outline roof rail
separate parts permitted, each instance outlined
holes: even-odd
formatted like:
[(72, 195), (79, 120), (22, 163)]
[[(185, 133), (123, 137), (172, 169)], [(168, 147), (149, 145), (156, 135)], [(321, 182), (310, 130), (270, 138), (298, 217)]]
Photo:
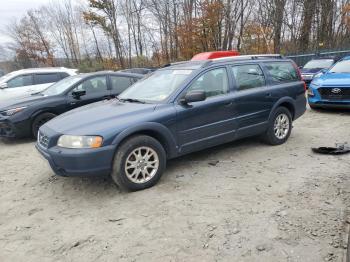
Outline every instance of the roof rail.
[(256, 54), (252, 55), (243, 55), (237, 56), (227, 57), (212, 59), (212, 61), (230, 60), (251, 60), (264, 59), (268, 58), (283, 59), (284, 57), (283, 55), (279, 54)]

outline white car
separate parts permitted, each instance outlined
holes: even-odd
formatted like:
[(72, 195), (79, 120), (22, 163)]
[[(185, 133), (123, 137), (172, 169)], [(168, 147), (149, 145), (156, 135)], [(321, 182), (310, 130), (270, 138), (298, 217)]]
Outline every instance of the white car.
[(25, 69), (9, 73), (0, 78), (0, 101), (4, 101), (9, 99), (26, 96), (35, 93), (42, 91), (54, 83), (59, 81), (64, 78), (77, 74), (77, 69), (70, 69), (62, 67), (52, 68), (39, 68)]

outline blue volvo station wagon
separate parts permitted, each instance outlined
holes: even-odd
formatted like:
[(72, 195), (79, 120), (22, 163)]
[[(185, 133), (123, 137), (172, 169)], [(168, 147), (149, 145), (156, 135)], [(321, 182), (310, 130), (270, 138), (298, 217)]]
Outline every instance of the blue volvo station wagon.
[(157, 183), (165, 169), (167, 160), (200, 150), (246, 137), (261, 135), (266, 142), (272, 145), (281, 145), (289, 138), (292, 128), (292, 122), (301, 116), (306, 109), (305, 85), (294, 62), (279, 55), (256, 55), (231, 57), (208, 60), (176, 63), (156, 71), (130, 87), (117, 98), (92, 104), (66, 113), (48, 122), (40, 128), (36, 147), (48, 161), (56, 174), (64, 176), (109, 175), (123, 189), (134, 191), (151, 187)]
[(312, 82), (308, 90), (308, 102), (311, 108), (315, 109), (320, 108), (350, 108), (350, 56), (344, 58), (324, 73), (319, 74)]

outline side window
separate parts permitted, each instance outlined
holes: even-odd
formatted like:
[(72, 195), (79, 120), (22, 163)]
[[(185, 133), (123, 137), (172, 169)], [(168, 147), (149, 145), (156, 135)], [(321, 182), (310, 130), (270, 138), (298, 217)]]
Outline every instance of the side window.
[(262, 70), (259, 65), (253, 64), (243, 65), (234, 66), (232, 67), (232, 71), (234, 76), (238, 91), (255, 88), (265, 86), (265, 78)]
[(133, 78), (128, 77), (116, 76), (110, 76), (111, 82), (111, 87), (114, 93), (120, 94), (122, 92), (127, 88), (133, 84), (135, 82)]
[(34, 83), (39, 85), (40, 84), (54, 83), (58, 81), (59, 79), (59, 77), (57, 73), (48, 73), (44, 74), (34, 74)]
[(73, 92), (76, 91), (86, 91), (86, 95), (93, 94), (97, 93), (96, 94), (104, 92), (108, 91), (107, 90), (107, 84), (106, 77), (104, 76), (100, 76), (92, 78), (91, 78), (84, 81), (75, 88), (74, 88)]
[(61, 72), (59, 75), (60, 80), (70, 76), (69, 74), (65, 72)]
[(193, 83), (192, 84), (187, 91), (188, 92), (197, 90), (201, 90), (205, 91), (207, 98), (228, 93), (229, 88), (228, 85), (228, 80), (227, 73), (225, 68), (220, 68), (218, 69), (214, 69), (210, 71), (205, 73), (201, 76)]
[(268, 71), (272, 78), (273, 82), (278, 83), (283, 83), (295, 81), (299, 81), (298, 73), (297, 72), (293, 65), (289, 62), (268, 62), (270, 63), (265, 63), (265, 65)]
[(8, 88), (12, 88), (26, 86), (33, 85), (33, 82), (32, 75), (20, 75), (22, 76), (18, 76), (12, 79), (7, 82)]

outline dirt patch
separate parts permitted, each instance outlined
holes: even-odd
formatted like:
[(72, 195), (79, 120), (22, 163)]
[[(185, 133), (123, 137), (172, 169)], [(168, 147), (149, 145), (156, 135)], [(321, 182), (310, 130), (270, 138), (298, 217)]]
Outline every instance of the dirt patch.
[(344, 261), (347, 247), (347, 231), (350, 221), (349, 211), (350, 199), (350, 155), (336, 156), (314, 155), (309, 148), (313, 147), (350, 141), (350, 118), (347, 112), (308, 111), (304, 117), (297, 121), (288, 144), (276, 147), (261, 144), (258, 139), (249, 139), (210, 149), (169, 162), (167, 171), (158, 185), (148, 190), (134, 193), (121, 193), (109, 178), (66, 178), (54, 176), (48, 165), (35, 150), (33, 141), (0, 142), (0, 261), (9, 261), (115, 261)]

